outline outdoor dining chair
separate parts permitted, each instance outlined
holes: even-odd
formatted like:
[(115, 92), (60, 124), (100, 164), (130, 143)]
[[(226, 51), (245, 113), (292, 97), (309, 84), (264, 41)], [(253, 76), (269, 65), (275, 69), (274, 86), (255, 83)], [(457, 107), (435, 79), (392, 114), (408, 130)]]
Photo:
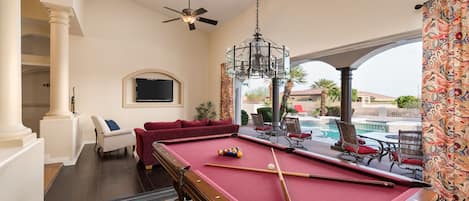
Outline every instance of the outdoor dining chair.
[(397, 164), (398, 167), (405, 169), (410, 170), (414, 178), (417, 176), (417, 171), (422, 171), (423, 167), (423, 158), (422, 135), (422, 131), (407, 131), (399, 130), (399, 141), (398, 145), (397, 150), (391, 152), (391, 155), (390, 155), (392, 163), (389, 171), (391, 172), (394, 165)]
[(337, 126), (340, 134), (341, 144), (343, 151), (341, 158), (345, 159), (347, 158), (343, 158), (344, 154), (351, 156), (355, 159), (355, 162), (361, 162), (364, 158), (369, 157), (367, 164), (368, 166), (372, 160), (379, 157), (381, 152), (380, 148), (376, 148), (359, 143), (359, 139), (357, 136), (356, 130), (354, 125), (343, 121), (336, 121)]
[(288, 117), (284, 118), (287, 134), (288, 139), (296, 143), (290, 143), (292, 147), (302, 148), (304, 147), (302, 143), (307, 139), (311, 139), (311, 133), (305, 133), (301, 131), (301, 126), (298, 118)]
[(272, 131), (272, 126), (264, 124), (263, 118), (261, 114), (251, 113), (252, 120), (255, 127), (255, 131), (260, 134), (256, 137), (263, 139), (268, 139), (271, 137), (267, 134), (270, 134)]

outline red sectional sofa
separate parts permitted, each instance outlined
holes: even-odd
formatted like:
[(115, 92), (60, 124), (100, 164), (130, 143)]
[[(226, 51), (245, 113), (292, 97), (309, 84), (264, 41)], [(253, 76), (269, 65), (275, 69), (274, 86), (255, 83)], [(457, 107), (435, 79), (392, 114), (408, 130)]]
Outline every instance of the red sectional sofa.
[(136, 140), (136, 151), (139, 158), (143, 163), (147, 169), (151, 169), (152, 165), (158, 164), (157, 160), (152, 155), (153, 149), (152, 144), (156, 141), (180, 138), (194, 137), (230, 133), (237, 133), (239, 129), (239, 125), (232, 124), (232, 120), (220, 120), (216, 121), (212, 120), (193, 121), (178, 120), (174, 122), (148, 122), (143, 125), (145, 129), (139, 128), (135, 128)]

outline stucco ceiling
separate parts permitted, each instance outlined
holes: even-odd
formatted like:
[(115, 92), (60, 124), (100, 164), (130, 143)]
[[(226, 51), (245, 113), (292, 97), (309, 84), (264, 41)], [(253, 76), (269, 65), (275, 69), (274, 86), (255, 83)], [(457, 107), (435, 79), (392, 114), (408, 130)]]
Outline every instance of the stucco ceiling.
[[(224, 22), (238, 15), (246, 10), (246, 9), (255, 4), (255, 0), (191, 0), (191, 8), (195, 9), (203, 7), (208, 10), (208, 13), (204, 14), (203, 13), (203, 17), (212, 19), (217, 20), (219, 24), (217, 26), (219, 26)], [(188, 0), (133, 0), (134, 2), (151, 9), (161, 13), (169, 18), (178, 17), (178, 14), (167, 10), (163, 8), (164, 6), (176, 9), (177, 10), (181, 10), (188, 7)], [(210, 31), (214, 30), (216, 26), (208, 25), (204, 23), (198, 22), (196, 24), (198, 30)], [(184, 26), (182, 21), (172, 22), (175, 23), (181, 23), (181, 26)]]

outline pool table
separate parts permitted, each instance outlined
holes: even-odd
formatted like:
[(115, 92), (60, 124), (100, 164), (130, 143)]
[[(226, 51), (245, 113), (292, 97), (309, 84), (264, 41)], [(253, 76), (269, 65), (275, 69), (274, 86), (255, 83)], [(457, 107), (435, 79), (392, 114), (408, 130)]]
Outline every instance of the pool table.
[[(205, 163), (211, 163), (244, 167), (267, 169), (268, 163), (274, 163), (271, 148), (275, 150), (280, 168), (284, 171), (309, 173), (322, 176), (364, 180), (375, 180), (386, 181), (394, 183), (395, 187), (386, 187), (299, 177), (284, 175), (285, 181), (292, 200), (297, 201), (304, 200), (333, 201), (337, 200), (358, 201), (381, 201), (390, 200), (394, 201), (411, 200), (430, 200), (435, 199), (435, 193), (423, 187), (428, 184), (402, 176), (378, 170), (361, 165), (333, 158), (275, 144), (249, 136), (237, 134), (225, 134), (221, 135), (161, 141), (153, 144), (154, 150), (153, 155), (173, 178), (173, 184), (180, 198), (189, 197), (195, 200), (226, 200), (255, 201), (266, 200), (270, 201), (285, 200), (279, 178), (277, 174), (257, 172), (208, 166)], [(236, 146), (244, 153), (241, 158), (237, 158), (218, 155), (217, 150)]]

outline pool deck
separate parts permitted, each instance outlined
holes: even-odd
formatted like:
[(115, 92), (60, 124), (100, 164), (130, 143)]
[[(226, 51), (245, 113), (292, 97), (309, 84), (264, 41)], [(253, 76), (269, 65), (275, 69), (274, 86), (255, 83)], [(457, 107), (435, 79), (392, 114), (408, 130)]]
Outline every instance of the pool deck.
[[(330, 146), (334, 143), (333, 139), (322, 137), (319, 135), (313, 135), (311, 140), (305, 140), (303, 143), (304, 149), (312, 152), (332, 157), (339, 158), (339, 156), (342, 152), (337, 151), (330, 148)], [(369, 167), (379, 169), (388, 172), (391, 164), (388, 156), (384, 156), (380, 163), (378, 160), (374, 160), (370, 163)], [(243, 126), (239, 128), (239, 133), (255, 137), (259, 135), (254, 129), (254, 127), (250, 125), (246, 126)], [(394, 173), (406, 176), (411, 176), (409, 173), (410, 171), (400, 168), (395, 165), (392, 171)], [(281, 137), (271, 137), (270, 140), (272, 142), (277, 142), (280, 144), (287, 145), (288, 147), (289, 143), (282, 135)], [(366, 160), (360, 164), (366, 165)], [(417, 176), (419, 180), (421, 176)]]

